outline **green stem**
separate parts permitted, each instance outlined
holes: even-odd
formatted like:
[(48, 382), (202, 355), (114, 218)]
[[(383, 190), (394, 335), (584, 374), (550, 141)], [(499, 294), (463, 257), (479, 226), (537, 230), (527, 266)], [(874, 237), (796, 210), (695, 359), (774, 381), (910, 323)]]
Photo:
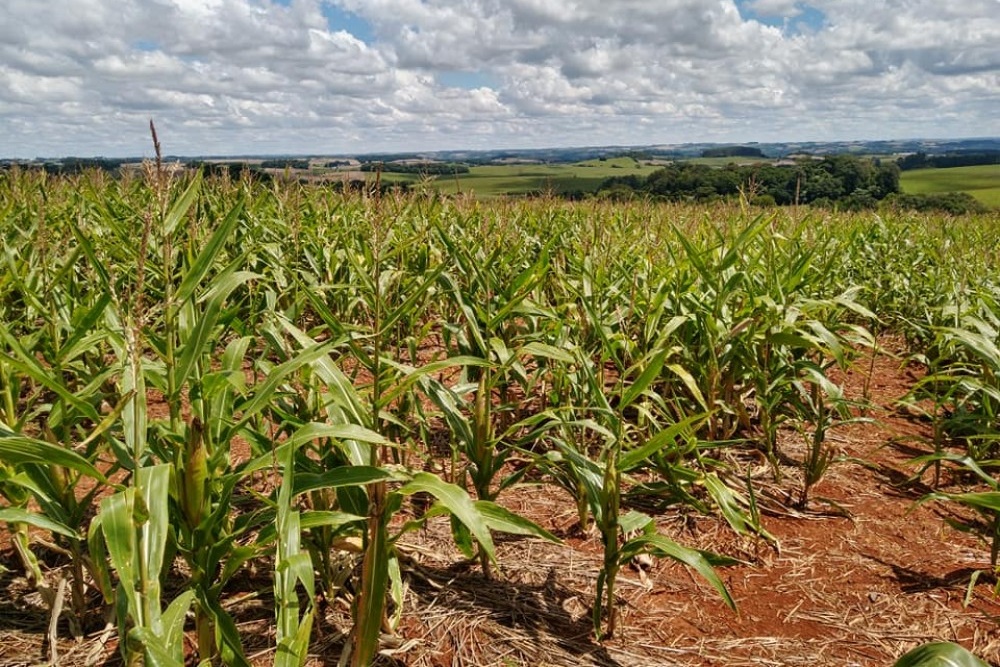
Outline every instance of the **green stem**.
[(210, 665), (215, 664), (216, 656), (216, 652), (215, 629), (212, 617), (201, 608), (200, 604), (195, 604), (195, 621), (200, 665), (208, 664)]
[(8, 372), (4, 364), (0, 363), (0, 389), (3, 395), (3, 406), (4, 414), (0, 415), (3, 424), (10, 428), (14, 428), (16, 409), (14, 395), (14, 374)]

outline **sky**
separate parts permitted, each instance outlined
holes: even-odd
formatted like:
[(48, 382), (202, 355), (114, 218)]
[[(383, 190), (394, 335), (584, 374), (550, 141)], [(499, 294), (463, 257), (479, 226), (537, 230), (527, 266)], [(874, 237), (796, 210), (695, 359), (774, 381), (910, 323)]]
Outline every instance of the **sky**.
[(1000, 135), (1000, 0), (323, 0), (1, 0), (0, 5), (0, 157), (150, 156), (149, 119), (154, 120), (165, 153), (175, 155), (311, 154), (585, 146), (982, 137)]

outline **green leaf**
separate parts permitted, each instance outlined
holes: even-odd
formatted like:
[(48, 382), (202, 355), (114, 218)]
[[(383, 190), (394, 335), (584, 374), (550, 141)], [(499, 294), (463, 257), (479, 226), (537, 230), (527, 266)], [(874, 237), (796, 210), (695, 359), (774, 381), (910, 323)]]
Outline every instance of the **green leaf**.
[(716, 572), (707, 559), (701, 552), (683, 546), (661, 534), (655, 533), (641, 535), (625, 542), (620, 551), (620, 562), (625, 563), (640, 553), (648, 553), (660, 557), (668, 557), (689, 566), (700, 574), (716, 589), (729, 607), (735, 609), (735, 602)]
[(408, 297), (396, 308), (387, 315), (381, 323), (382, 331), (375, 334), (380, 334), (385, 331), (390, 331), (397, 321), (404, 316), (412, 316), (415, 309), (415, 305), (424, 295), (430, 286), (434, 283), (447, 267), (447, 263), (443, 263), (439, 266), (426, 274), (422, 282), (417, 286), (410, 286), (408, 289)]
[(195, 597), (194, 591), (189, 590), (182, 593), (170, 603), (161, 618), (164, 633), (163, 642), (164, 648), (172, 655), (183, 656), (184, 628), (185, 617)]
[[(321, 527), (331, 527), (336, 528), (353, 523), (364, 521), (366, 517), (337, 511), (309, 511), (300, 513), (300, 529), (307, 529)], [(273, 523), (264, 527), (260, 532), (257, 539), (257, 545), (265, 545), (275, 540), (277, 536), (277, 526)]]
[(84, 416), (94, 422), (100, 421), (100, 416), (94, 406), (71, 392), (62, 382), (61, 375), (53, 373), (40, 362), (33, 351), (26, 350), (19, 340), (9, 332), (2, 322), (0, 322), (0, 339), (17, 357), (6, 356), (8, 364), (27, 375), (33, 380), (44, 386)]
[(0, 509), (0, 522), (15, 523), (20, 523), (25, 524), (74, 539), (79, 539), (81, 535), (64, 524), (37, 513), (29, 512), (21, 508), (11, 507)]
[(184, 663), (182, 658), (171, 653), (163, 638), (152, 631), (149, 627), (138, 626), (129, 631), (129, 639), (140, 644), (144, 648), (145, 666), (150, 667), (183, 667)]
[(520, 353), (530, 355), (539, 358), (543, 358), (568, 364), (572, 364), (576, 361), (571, 353), (565, 349), (535, 341), (526, 344), (519, 349)]
[(312, 363), (319, 359), (327, 358), (328, 353), (331, 348), (330, 344), (322, 344), (315, 343), (300, 351), (298, 355), (274, 368), (269, 372), (266, 380), (256, 387), (253, 397), (240, 407), (242, 414), (240, 419), (231, 428), (232, 432), (236, 432), (252, 419), (259, 412), (269, 406), (274, 394), (287, 376), (302, 367)]
[(670, 354), (671, 350), (667, 348), (662, 348), (655, 353), (649, 360), (639, 377), (630, 385), (623, 395), (619, 406), (619, 410), (623, 410), (633, 403), (659, 376), (666, 358)]
[(176, 365), (168, 371), (175, 374), (174, 386), (183, 387), (187, 382), (196, 364), (204, 355), (213, 353), (216, 347), (213, 337), (215, 333), (217, 321), (225, 301), (231, 293), (241, 285), (258, 276), (253, 273), (242, 271), (237, 272), (230, 269), (216, 278), (214, 282), (205, 306), (189, 336), (183, 342)]
[(706, 417), (702, 413), (688, 417), (656, 433), (640, 446), (629, 450), (620, 457), (618, 466), (621, 471), (627, 472), (639, 466), (650, 457), (667, 447), (673, 445), (679, 436)]
[(703, 410), (709, 410), (707, 403), (694, 377), (689, 371), (679, 364), (670, 364), (665, 367), (676, 375), (682, 382)]
[(60, 357), (63, 362), (76, 358), (81, 353), (94, 349), (101, 340), (106, 336), (106, 332), (99, 330), (95, 331), (95, 326), (100, 318), (104, 315), (104, 311), (111, 302), (113, 294), (109, 291), (103, 293), (95, 304), (77, 321), (73, 323), (74, 331), (65, 342), (60, 352)]
[[(310, 358), (308, 363), (320, 379), (325, 383), (330, 394), (335, 403), (347, 412), (352, 423), (370, 426), (370, 412), (359, 397), (356, 390), (350, 381), (327, 354), (322, 354)], [(279, 324), (306, 350), (318, 345), (313, 339), (285, 319), (279, 317)], [(324, 350), (331, 348), (337, 341), (331, 341), (323, 345)], [(363, 461), (356, 461), (352, 462), (359, 464)]]
[(650, 530), (655, 530), (655, 524), (650, 516), (638, 511), (633, 510), (619, 517), (618, 522), (619, 530), (626, 535), (636, 531), (648, 532)]
[(368, 466), (342, 466), (320, 473), (300, 473), (296, 475), (293, 494), (297, 495), (319, 489), (329, 489), (350, 486), (360, 486), (380, 481), (387, 481), (395, 477), (392, 473), (384, 469)]
[(893, 667), (989, 667), (987, 663), (981, 660), (964, 648), (956, 644), (947, 642), (935, 642), (922, 645), (908, 652), (895, 662)]
[[(133, 523), (135, 488), (129, 488), (121, 492), (106, 498), (101, 501), (99, 520), (111, 565), (118, 575), (119, 581), (119, 592), (125, 596), (131, 609), (139, 610), (137, 585), (138, 581), (135, 554), (137, 550), (137, 526)], [(141, 616), (135, 621), (141, 624)]]
[(383, 359), (384, 364), (396, 368), (404, 373), (404, 378), (381, 395), (381, 405), (388, 405), (404, 394), (409, 389), (427, 375), (435, 374), (454, 367), (467, 366), (485, 367), (490, 365), (488, 361), (480, 358), (466, 355), (452, 357), (423, 365), (418, 368), (414, 368), (389, 359)]
[(706, 489), (719, 508), (727, 522), (737, 533), (748, 535), (752, 533), (758, 534), (772, 544), (777, 544), (777, 539), (745, 513), (742, 507), (749, 505), (749, 501), (729, 487), (714, 473), (709, 473), (703, 478)]
[[(199, 603), (212, 614), (220, 640), (220, 651), (224, 665), (228, 667), (251, 667), (246, 658), (241, 643), (241, 637), (238, 627), (230, 614), (224, 610), (216, 597), (211, 596), (200, 599)], [(199, 667), (206, 667), (204, 662), (199, 664)]]
[(168, 211), (164, 220), (164, 237), (168, 237), (172, 236), (175, 229), (197, 198), (202, 180), (201, 172), (199, 171), (191, 181), (187, 188)]
[(145, 524), (142, 528), (139, 545), (145, 571), (151, 574), (145, 595), (150, 598), (154, 598), (153, 602), (159, 614), (159, 574), (163, 568), (167, 537), (170, 526), (169, 505), (170, 475), (172, 467), (169, 463), (138, 469), (136, 477), (136, 485), (142, 494), (142, 499), (148, 512)]
[(453, 514), (448, 513), (442, 505), (438, 505), (426, 513), (425, 517), (442, 513), (447, 513), (449, 517), (452, 536), (455, 545), (458, 549), (466, 558), (472, 560), (475, 556), (475, 543), (467, 526), (463, 523)]
[(241, 194), (241, 197), (216, 229), (206, 244), (187, 270), (183, 279), (175, 294), (177, 301), (181, 304), (191, 298), (197, 288), (216, 263), (217, 258), (236, 225), (244, 208), (245, 200)]
[(1000, 513), (1000, 492), (992, 491), (990, 492), (976, 492), (956, 494), (939, 493), (931, 494), (924, 498), (947, 499), (971, 507), (992, 512)]
[(102, 526), (103, 515), (99, 513), (91, 522), (88, 528), (87, 544), (92, 566), (91, 571), (98, 588), (102, 594), (105, 604), (110, 604), (114, 596), (114, 587), (112, 582), (105, 536)]
[(0, 461), (13, 465), (32, 463), (63, 466), (95, 479), (104, 484), (111, 484), (103, 474), (88, 461), (73, 451), (62, 446), (53, 444), (46, 441), (21, 435), (8, 430), (0, 424)]
[(490, 559), (495, 562), (495, 551), (488, 524), (486, 519), (466, 491), (458, 486), (444, 481), (431, 473), (423, 472), (417, 472), (412, 481), (402, 487), (398, 492), (404, 495), (409, 495), (423, 491), (432, 495), (467, 527), (485, 551)]
[(535, 523), (526, 518), (516, 514), (492, 501), (478, 500), (475, 505), (491, 530), (512, 534), (538, 537), (557, 544), (561, 543), (561, 540)]
[[(307, 443), (318, 439), (347, 440), (372, 444), (387, 444), (385, 438), (379, 434), (364, 427), (353, 424), (329, 424), (317, 422), (311, 422), (298, 428), (294, 434), (284, 441), (280, 442), (273, 453), (264, 454), (246, 464), (241, 472), (245, 475), (263, 469), (271, 467), (275, 460), (284, 461), (288, 455)], [(372, 474), (366, 467), (356, 466)]]
[(557, 440), (555, 443), (563, 455), (560, 461), (548, 456), (549, 464), (563, 467), (578, 484), (576, 495), (583, 494), (592, 513), (594, 520), (600, 523), (603, 517), (602, 502), (603, 495), (604, 467), (562, 442)]
[(389, 584), (389, 568), (390, 548), (385, 521), (378, 521), (369, 534), (369, 540), (363, 560), (361, 582), (355, 615), (355, 641), (352, 654), (352, 664), (360, 666), (371, 665), (378, 649), (379, 639), (386, 596)]

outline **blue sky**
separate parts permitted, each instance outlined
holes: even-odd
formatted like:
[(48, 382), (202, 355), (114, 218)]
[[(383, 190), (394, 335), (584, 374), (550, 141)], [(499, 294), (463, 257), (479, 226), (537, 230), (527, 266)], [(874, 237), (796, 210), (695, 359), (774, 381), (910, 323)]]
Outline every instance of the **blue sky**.
[(792, 7), (791, 12), (787, 9), (783, 12), (773, 13), (754, 7), (754, 3), (748, 0), (737, 0), (736, 4), (742, 16), (746, 18), (758, 21), (766, 25), (772, 26), (793, 34), (806, 31), (811, 32), (819, 32), (823, 27), (826, 17), (822, 11), (813, 5), (803, 2), (790, 3)]
[(148, 119), (156, 120), (165, 149), (174, 154), (306, 153), (335, 155), (371, 151), (725, 142), (1000, 136), (1000, 0), (874, 2), (863, 0), (423, 0), (31, 0), (0, 2), (0, 157), (148, 154)]
[(322, 12), (326, 19), (331, 30), (344, 30), (352, 34), (359, 39), (369, 44), (374, 43), (375, 37), (373, 26), (358, 15), (343, 9), (331, 3), (325, 3), (322, 8)]

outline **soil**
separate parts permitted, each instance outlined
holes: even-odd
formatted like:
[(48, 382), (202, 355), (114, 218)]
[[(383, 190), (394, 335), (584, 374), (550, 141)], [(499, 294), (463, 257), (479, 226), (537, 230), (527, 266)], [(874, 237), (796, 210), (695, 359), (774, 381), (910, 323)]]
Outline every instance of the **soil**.
[[(721, 518), (672, 507), (655, 514), (660, 531), (682, 544), (722, 554), (740, 562), (717, 569), (738, 605), (734, 613), (699, 576), (668, 559), (653, 561), (648, 570), (623, 569), (618, 586), (621, 621), (616, 637), (595, 641), (589, 616), (602, 554), (597, 533), (580, 531), (570, 497), (553, 485), (529, 484), (504, 492), (499, 502), (563, 538), (561, 545), (522, 537), (497, 536), (498, 575), (488, 579), (454, 549), (447, 520), (431, 520), (424, 529), (401, 538), (407, 592), (395, 634), (386, 636), (379, 664), (428, 667), (463, 666), (764, 666), (831, 665), (864, 667), (890, 665), (911, 647), (934, 639), (960, 643), (994, 665), (1000, 665), (1000, 602), (992, 575), (982, 575), (970, 590), (970, 578), (976, 570), (990, 570), (988, 544), (952, 524), (975, 522), (975, 516), (952, 504), (916, 502), (932, 489), (933, 471), (920, 472), (910, 460), (929, 451), (930, 422), (896, 405), (920, 373), (896, 357), (893, 341), (885, 341), (873, 363), (863, 358), (838, 378), (850, 398), (869, 398), (868, 421), (833, 429), (827, 440), (840, 454), (802, 509), (796, 506), (802, 482), (796, 461), (805, 455), (804, 439), (793, 431), (783, 434), (782, 449), (788, 460), (778, 484), (769, 465), (746, 450), (723, 450), (735, 469), (753, 477), (764, 526), (777, 543), (736, 535)], [(45, 664), (49, 608), (18, 574), (15, 556), (8, 546), (0, 559), (10, 570), (0, 576), (0, 665)], [(269, 574), (248, 572), (232, 586), (230, 602), (254, 665), (271, 664), (274, 659)], [(114, 634), (97, 621), (80, 642), (70, 639), (65, 620), (60, 624), (59, 665), (119, 664)], [(350, 624), (346, 603), (321, 601), (309, 665), (337, 665)], [(49, 562), (52, 581), (58, 577), (59, 558), (35, 547)], [(947, 474), (941, 478), (941, 491), (965, 489)]]

